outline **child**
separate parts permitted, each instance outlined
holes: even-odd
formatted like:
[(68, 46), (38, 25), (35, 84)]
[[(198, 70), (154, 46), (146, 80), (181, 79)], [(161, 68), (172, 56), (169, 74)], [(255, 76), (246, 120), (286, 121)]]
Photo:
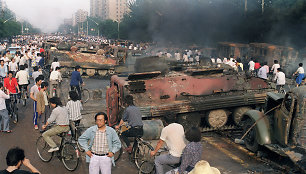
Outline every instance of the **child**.
[(79, 99), (78, 94), (74, 91), (70, 91), (69, 94), (70, 99), (72, 99), (67, 102), (66, 108), (68, 111), (69, 120), (73, 122), (75, 124), (72, 124), (72, 135), (74, 138), (74, 130), (75, 130), (74, 126), (79, 126), (80, 122), (82, 118), (81, 114), (81, 110), (83, 110), (81, 102)]

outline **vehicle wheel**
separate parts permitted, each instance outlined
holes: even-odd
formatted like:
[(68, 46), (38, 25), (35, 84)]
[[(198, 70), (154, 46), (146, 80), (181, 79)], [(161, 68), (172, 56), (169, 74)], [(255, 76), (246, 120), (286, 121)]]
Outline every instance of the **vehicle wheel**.
[(41, 136), (37, 139), (36, 143), (36, 147), (38, 155), (42, 161), (47, 162), (48, 162), (52, 159), (53, 155), (53, 153), (50, 153), (47, 151), (51, 148), (46, 142), (42, 136)]
[(89, 100), (90, 96), (89, 90), (88, 89), (84, 89), (83, 88), (82, 92), (81, 96), (82, 94), (82, 99), (85, 104), (88, 100)]
[[(257, 138), (257, 134), (256, 129), (254, 126), (248, 133), (245, 137), (244, 140), (246, 146), (249, 150), (253, 152), (257, 152), (258, 150), (259, 144), (258, 146)], [(252, 119), (248, 119), (244, 121), (243, 126), (243, 131), (244, 133), (248, 131), (251, 126), (255, 123)]]
[(74, 171), (78, 166), (79, 160), (79, 153), (78, 151), (73, 144), (69, 143), (65, 143), (61, 151), (61, 159), (66, 169), (70, 171)]
[(154, 160), (152, 161), (146, 161), (142, 162), (141, 166), (140, 166), (138, 174), (151, 174), (155, 173), (155, 167)]
[(150, 152), (154, 150), (154, 148), (148, 143), (144, 142), (143, 141), (141, 145), (140, 143), (138, 147), (136, 147), (136, 148), (133, 155), (133, 159), (136, 161), (134, 161), (138, 169), (139, 169), (141, 165), (144, 161), (148, 161), (152, 160), (152, 158), (150, 154)]
[(114, 155), (114, 160), (115, 162), (119, 160), (123, 152), (122, 146), (119, 151), (117, 151)]

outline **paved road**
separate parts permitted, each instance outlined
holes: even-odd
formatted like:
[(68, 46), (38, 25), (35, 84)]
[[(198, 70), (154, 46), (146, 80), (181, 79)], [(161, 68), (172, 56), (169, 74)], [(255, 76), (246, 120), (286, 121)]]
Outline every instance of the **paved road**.
[[(37, 138), (40, 135), (38, 131), (34, 130), (32, 122), (32, 102), (31, 102), (25, 107), (19, 106), (20, 120), (18, 124), (11, 123), (11, 127), (14, 132), (10, 134), (0, 133), (0, 169), (6, 168), (5, 157), (9, 148), (16, 146), (18, 146), (24, 149), (27, 157), (31, 160), (32, 164), (38, 168), (43, 174), (55, 174), (53, 173), (62, 174), (71, 173), (66, 170), (61, 162), (57, 158), (53, 158), (49, 163), (45, 163), (40, 160), (36, 152), (36, 148), (35, 143)], [(203, 138), (203, 152), (202, 159), (207, 160), (213, 166), (219, 168), (221, 172), (226, 174), (255, 173), (278, 173), (269, 166), (253, 158), (251, 154), (244, 150), (239, 146), (232, 143), (227, 139), (216, 135)], [(113, 169), (113, 174), (119, 174), (123, 173), (132, 174), (138, 173), (133, 163), (129, 161), (128, 156), (125, 152), (121, 159)], [(107, 81), (87, 80), (88, 87), (94, 89), (94, 87), (102, 88), (108, 84)], [(74, 173), (87, 174), (88, 172), (88, 166), (84, 163), (84, 155), (81, 159), (79, 167)], [(101, 101), (101, 107), (106, 107), (103, 104)], [(154, 142), (152, 142), (154, 148), (155, 147)]]

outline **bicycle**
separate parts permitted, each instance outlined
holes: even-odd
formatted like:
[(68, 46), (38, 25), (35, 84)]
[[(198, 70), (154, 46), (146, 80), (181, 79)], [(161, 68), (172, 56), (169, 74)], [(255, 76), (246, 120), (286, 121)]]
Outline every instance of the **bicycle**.
[(67, 132), (66, 132), (56, 135), (61, 138), (60, 142), (59, 151), (54, 152), (50, 153), (47, 151), (51, 148), (47, 143), (42, 136), (38, 137), (37, 141), (36, 142), (36, 148), (39, 158), (44, 162), (50, 162), (54, 155), (58, 157), (62, 162), (65, 168), (69, 171), (74, 171), (78, 167), (79, 159), (79, 152), (77, 148), (76, 148), (74, 144), (66, 140)]
[(10, 93), (10, 102), (9, 109), (11, 118), (15, 119), (12, 121), (16, 124), (18, 121), (18, 114), (17, 101), (18, 93)]
[[(143, 161), (139, 168), (139, 170), (138, 174), (154, 174), (156, 173), (155, 164), (154, 162), (155, 158), (153, 157), (148, 160), (144, 161)], [(165, 147), (162, 148), (161, 147), (155, 156), (157, 156), (163, 153), (165, 153), (169, 152), (167, 148)], [(173, 169), (178, 168), (181, 164), (182, 163), (177, 163), (179, 164), (167, 165)]]
[[(81, 84), (80, 86), (81, 96), (82, 101), (85, 103), (90, 99), (90, 94), (88, 89), (84, 89)], [(78, 92), (77, 88), (75, 87), (77, 86), (71, 86), (72, 91), (76, 91), (78, 94), (79, 96), (80, 94)]]
[(57, 90), (58, 84), (54, 84), (51, 86), (53, 90), (52, 89), (51, 97), (58, 97), (57, 94)]
[[(151, 158), (150, 153), (150, 151), (154, 150), (154, 149), (149, 143), (144, 140), (139, 136), (135, 137), (134, 136), (134, 141), (132, 149), (132, 152), (130, 153), (130, 157), (132, 161), (134, 161), (135, 164), (138, 169), (139, 169), (141, 164), (149, 158)], [(117, 161), (119, 160), (123, 152), (123, 148), (127, 148), (126, 144), (124, 142), (121, 137), (121, 133), (122, 133), (121, 129), (122, 125), (118, 130), (116, 130), (117, 133), (121, 142), (122, 146), (119, 151), (114, 154), (114, 160)]]
[(25, 106), (26, 106), (27, 96), (27, 86), (25, 85), (20, 85), (21, 94), (20, 95), (20, 99), (19, 104), (21, 100), (22, 101), (22, 105)]
[(70, 123), (70, 128), (71, 132), (73, 132), (75, 133), (72, 133), (71, 140), (72, 143), (76, 144), (76, 146), (80, 152), (84, 152), (85, 151), (80, 145), (78, 141), (78, 138), (81, 136), (82, 132), (82, 130), (86, 127), (80, 126), (76, 126), (72, 123)]

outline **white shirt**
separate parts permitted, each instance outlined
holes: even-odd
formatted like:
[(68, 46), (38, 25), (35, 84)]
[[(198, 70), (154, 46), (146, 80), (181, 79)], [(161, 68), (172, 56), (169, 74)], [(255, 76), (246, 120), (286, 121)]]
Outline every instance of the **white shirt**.
[(273, 74), (277, 74), (277, 69), (281, 67), (280, 66), (279, 64), (274, 64), (271, 69), (272, 71), (273, 69)]
[(18, 84), (21, 85), (28, 84), (29, 77), (29, 73), (28, 72), (24, 70), (19, 70), (21, 71), (17, 72), (16, 77), (18, 80)]
[(9, 67), (10, 71), (12, 71), (16, 72), (18, 68), (18, 66), (16, 62), (12, 63), (14, 62), (9, 62)]
[(19, 65), (24, 65), (27, 61), (27, 59), (24, 55), (20, 60)]
[(177, 157), (181, 157), (184, 147), (185, 149), (186, 144), (185, 140), (184, 129), (182, 125), (176, 123), (172, 123), (162, 129), (161, 135), (160, 138), (161, 140), (165, 141), (169, 149), (169, 153), (173, 156)]
[(249, 64), (249, 70), (252, 71), (253, 71), (255, 66), (255, 62), (251, 60), (248, 64)]
[(32, 74), (32, 76), (35, 83), (35, 79), (40, 75), (42, 75), (42, 72), (38, 71), (34, 71)]
[(1, 90), (0, 91), (0, 110), (2, 110), (6, 109), (6, 106), (5, 99), (9, 99), (10, 97), (10, 96), (6, 94)]
[(268, 68), (265, 68), (264, 66), (260, 68), (258, 72), (258, 77), (265, 79), (269, 79), (267, 77), (267, 72), (268, 74), (267, 69)]
[(277, 80), (277, 85), (285, 85), (285, 80), (286, 82), (285, 78), (285, 74), (284, 73), (280, 71), (281, 72), (276, 73), (276, 75), (274, 79), (274, 81)]
[(15, 56), (14, 58), (16, 63), (19, 63), (20, 59), (20, 56)]
[(217, 58), (217, 63), (222, 63), (222, 60), (219, 58)]
[(300, 74), (304, 74), (304, 68), (303, 67), (299, 67), (296, 72)]
[(1, 60), (4, 60), (4, 65), (8, 66), (8, 62), (10, 61), (8, 57), (2, 57)]
[(61, 81), (62, 80), (61, 73), (58, 71), (52, 71), (50, 75), (50, 81), (53, 80), (57, 80)]
[(52, 71), (55, 71), (56, 67), (60, 67), (60, 63), (58, 62), (53, 62), (51, 65)]

